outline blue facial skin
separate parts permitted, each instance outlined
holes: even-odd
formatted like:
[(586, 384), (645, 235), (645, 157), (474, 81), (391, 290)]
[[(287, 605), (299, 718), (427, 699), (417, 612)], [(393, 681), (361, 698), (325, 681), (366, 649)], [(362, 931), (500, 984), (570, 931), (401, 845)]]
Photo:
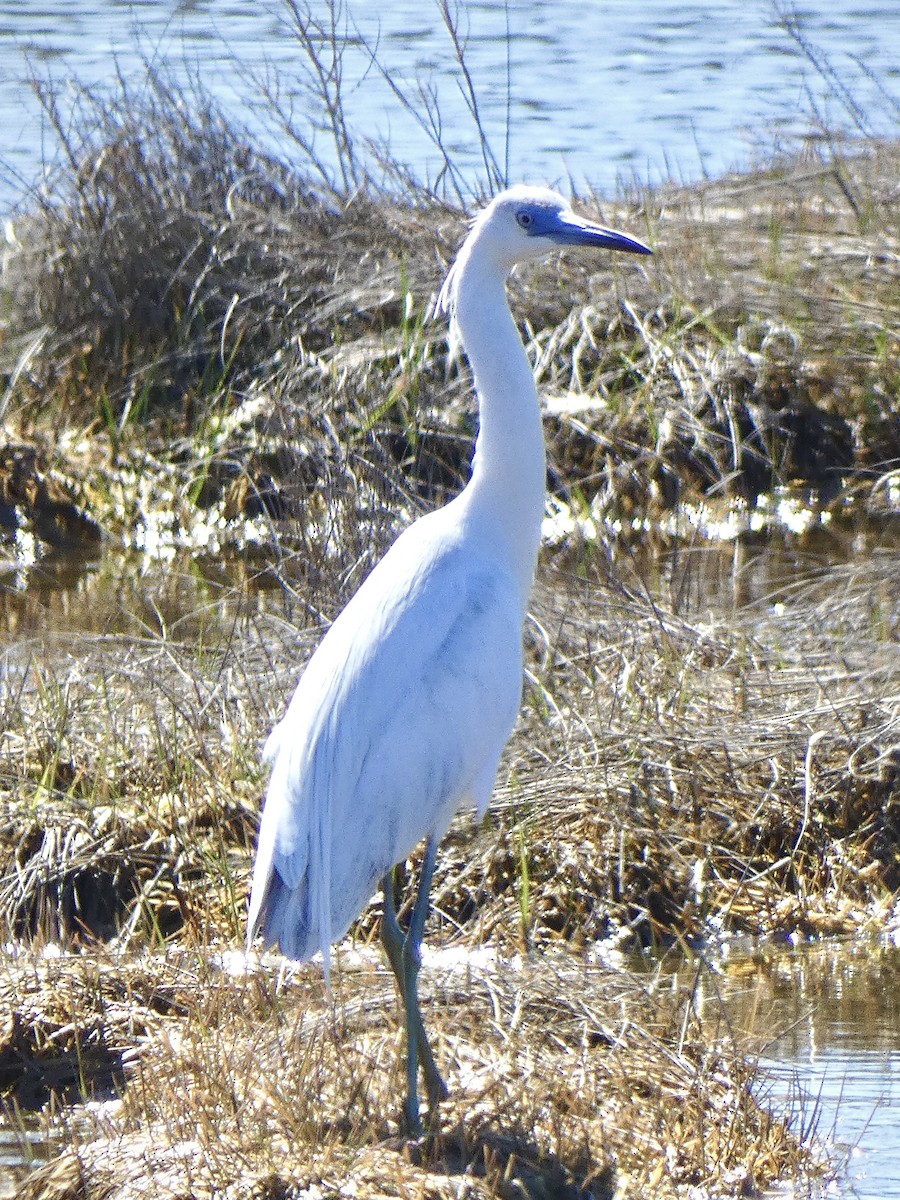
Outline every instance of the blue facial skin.
[(641, 242), (625, 234), (604, 227), (571, 213), (539, 208), (522, 209), (517, 217), (518, 223), (529, 236), (542, 237), (560, 245), (587, 246), (641, 254), (652, 254), (651, 249)]

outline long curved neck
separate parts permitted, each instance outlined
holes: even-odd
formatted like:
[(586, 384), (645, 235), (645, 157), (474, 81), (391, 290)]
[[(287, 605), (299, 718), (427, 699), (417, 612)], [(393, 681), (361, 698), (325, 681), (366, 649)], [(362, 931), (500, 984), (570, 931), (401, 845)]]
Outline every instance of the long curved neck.
[(504, 275), (492, 261), (483, 262), (477, 254), (469, 254), (458, 264), (459, 274), (455, 291), (455, 307), (460, 336), (473, 371), (479, 403), (479, 426), (472, 475), (464, 493), (474, 517), (490, 523), (491, 533), (509, 556), (509, 561), (520, 580), (525, 604), (530, 589), (539, 548), (545, 501), (546, 456), (538, 398), (533, 374), (506, 299)]

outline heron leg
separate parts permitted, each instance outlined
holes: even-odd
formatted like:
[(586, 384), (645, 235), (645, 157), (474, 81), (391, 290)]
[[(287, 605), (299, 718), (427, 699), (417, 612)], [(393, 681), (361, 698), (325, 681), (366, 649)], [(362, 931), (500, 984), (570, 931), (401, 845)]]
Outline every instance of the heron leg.
[(421, 963), (421, 945), (429, 904), (429, 896), (437, 849), (436, 839), (428, 838), (417, 897), (408, 930), (404, 933), (398, 921), (393, 890), (393, 875), (391, 871), (383, 879), (384, 905), (380, 936), (397, 982), (405, 1012), (407, 1040), (407, 1095), (404, 1113), (408, 1132), (417, 1133), (421, 1127), (418, 1106), (417, 1078), (419, 1062), (422, 1067), (430, 1107), (450, 1095), (437, 1067), (425, 1030), (418, 1001), (417, 981)]
[(404, 1121), (407, 1131), (412, 1134), (419, 1133), (421, 1126), (418, 1104), (417, 1083), (417, 1057), (418, 1031), (410, 1028), (404, 962), (405, 935), (398, 921), (394, 896), (394, 875), (392, 870), (385, 875), (382, 883), (384, 899), (381, 927), (381, 939), (397, 983), (404, 1009), (406, 1020), (407, 1048), (407, 1093), (404, 1109)]
[(428, 837), (417, 897), (404, 945), (404, 963), (407, 975), (406, 990), (406, 1004), (408, 1016), (412, 1011), (412, 1019), (416, 1032), (416, 1040), (423, 1071), (429, 1103), (432, 1107), (449, 1096), (449, 1091), (437, 1067), (425, 1030), (418, 1002), (417, 980), (421, 964), (421, 947), (425, 924), (430, 905), (430, 893), (438, 846), (436, 838)]

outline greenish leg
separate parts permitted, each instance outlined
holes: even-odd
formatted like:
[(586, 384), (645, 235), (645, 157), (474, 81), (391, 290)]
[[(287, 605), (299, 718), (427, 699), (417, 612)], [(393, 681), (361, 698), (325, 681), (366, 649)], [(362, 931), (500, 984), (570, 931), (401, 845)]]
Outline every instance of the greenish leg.
[(405, 934), (398, 921), (393, 890), (393, 872), (388, 872), (382, 882), (384, 901), (381, 938), (398, 986), (405, 1013), (407, 1044), (407, 1093), (404, 1114), (407, 1130), (411, 1135), (421, 1132), (417, 1085), (418, 1067), (421, 1062), (430, 1109), (450, 1094), (437, 1068), (422, 1020), (417, 993), (417, 981), (421, 963), (421, 946), (429, 905), (429, 897), (438, 844), (430, 837), (426, 845), (418, 892), (408, 929)]

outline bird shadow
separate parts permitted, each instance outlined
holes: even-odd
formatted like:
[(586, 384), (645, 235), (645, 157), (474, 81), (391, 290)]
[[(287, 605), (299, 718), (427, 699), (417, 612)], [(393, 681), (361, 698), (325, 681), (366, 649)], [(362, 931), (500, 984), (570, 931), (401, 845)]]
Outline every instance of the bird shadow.
[(450, 1177), (463, 1176), (485, 1179), (490, 1195), (511, 1200), (611, 1200), (615, 1193), (615, 1170), (611, 1163), (599, 1169), (586, 1148), (567, 1162), (540, 1149), (533, 1136), (517, 1124), (503, 1129), (484, 1123), (475, 1128), (461, 1122), (451, 1130), (431, 1130), (421, 1139), (404, 1141), (398, 1147), (403, 1157), (413, 1165)]

